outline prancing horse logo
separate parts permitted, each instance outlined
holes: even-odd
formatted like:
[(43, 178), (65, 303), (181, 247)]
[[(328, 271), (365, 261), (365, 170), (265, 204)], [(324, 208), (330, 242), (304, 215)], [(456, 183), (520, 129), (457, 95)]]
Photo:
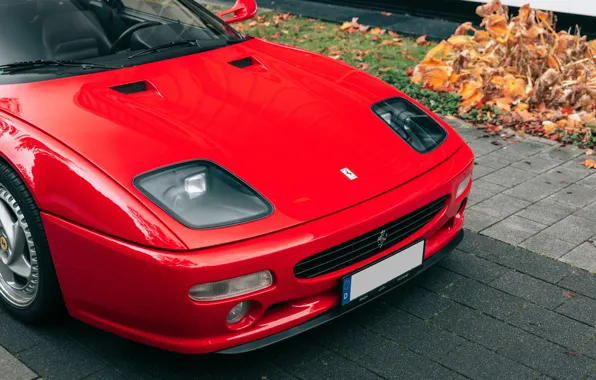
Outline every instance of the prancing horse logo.
[(377, 240), (378, 247), (381, 248), (382, 248), (388, 237), (386, 230), (383, 230), (380, 234)]

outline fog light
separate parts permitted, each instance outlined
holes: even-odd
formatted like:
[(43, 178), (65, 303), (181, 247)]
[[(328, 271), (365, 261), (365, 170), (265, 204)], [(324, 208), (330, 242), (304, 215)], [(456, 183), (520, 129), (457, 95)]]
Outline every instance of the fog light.
[(215, 282), (194, 285), (190, 288), (189, 293), (190, 298), (196, 301), (215, 301), (235, 297), (253, 292), (270, 287), (273, 283), (273, 277), (271, 272), (267, 270), (248, 275), (227, 280)]
[(234, 324), (239, 322), (246, 317), (250, 309), (250, 303), (246, 301), (242, 301), (234, 306), (230, 311), (227, 317), (227, 322), (230, 324)]
[(464, 192), (467, 188), (471, 180), (471, 175), (469, 176), (467, 176), (459, 185), (457, 189), (456, 195), (456, 199), (460, 197)]

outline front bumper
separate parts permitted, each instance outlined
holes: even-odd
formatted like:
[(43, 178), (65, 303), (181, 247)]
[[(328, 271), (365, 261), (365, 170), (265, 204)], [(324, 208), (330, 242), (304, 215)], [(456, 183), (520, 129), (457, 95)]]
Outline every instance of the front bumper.
[(464, 236), (463, 230), (461, 230), (452, 241), (447, 244), (443, 249), (424, 261), (422, 265), (416, 268), (385, 285), (387, 287), (380, 291), (376, 292), (372, 291), (373, 296), (367, 298), (361, 302), (356, 302), (352, 305), (343, 306), (339, 305), (331, 310), (317, 317), (302, 324), (268, 337), (255, 341), (220, 351), (217, 353), (224, 354), (235, 354), (244, 353), (260, 349), (300, 334), (314, 328), (354, 310), (363, 305), (393, 290), (419, 275), (426, 270), (434, 265), (454, 250), (461, 242)]
[[(139, 246), (98, 233), (43, 212), (42, 217), (63, 295), (70, 315), (95, 326), (139, 342), (182, 353), (241, 352), (254, 348), (243, 346), (254, 341), (257, 347), (269, 344), (267, 339), (274, 341), (329, 319), (339, 312), (341, 278), (422, 238), (426, 240), (424, 268), (432, 265), (435, 255), (447, 252), (459, 241), (463, 222), (463, 210), (470, 186), (459, 199), (454, 199), (458, 184), (472, 172), (473, 157), (469, 148), (463, 147), (455, 155), (429, 172), (389, 192), (340, 212), (272, 234), (248, 240), (202, 250), (186, 252), (166, 252)], [(434, 219), (408, 238), (376, 255), (335, 272), (308, 279), (295, 278), (293, 268), (300, 261), (393, 221), (445, 195), (449, 196), (445, 207)], [(189, 288), (196, 284), (238, 277), (267, 269), (274, 273), (274, 286), (257, 292), (225, 300), (209, 302), (193, 302), (188, 295)], [(239, 302), (244, 300), (254, 303), (248, 318), (235, 325), (227, 325), (226, 318), (231, 308)]]

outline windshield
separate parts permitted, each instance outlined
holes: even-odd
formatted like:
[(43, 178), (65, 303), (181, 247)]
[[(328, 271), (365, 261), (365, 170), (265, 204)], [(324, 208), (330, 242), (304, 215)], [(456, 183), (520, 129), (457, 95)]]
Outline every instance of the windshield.
[[(129, 59), (136, 52), (141, 52), (149, 49), (151, 54), (142, 54), (144, 63), (164, 58), (159, 54), (162, 50), (155, 47), (172, 44), (170, 50), (176, 50), (180, 55), (189, 54), (205, 45), (214, 48), (244, 40), (241, 36), (217, 17), (192, 0), (0, 0), (0, 65), (7, 65), (27, 61), (41, 61), (116, 62), (118, 67), (133, 65), (140, 62)], [(36, 65), (37, 70), (67, 70), (72, 68), (64, 66)], [(183, 41), (193, 41), (204, 42), (187, 45), (176, 43)], [(4, 73), (22, 72), (8, 70)]]

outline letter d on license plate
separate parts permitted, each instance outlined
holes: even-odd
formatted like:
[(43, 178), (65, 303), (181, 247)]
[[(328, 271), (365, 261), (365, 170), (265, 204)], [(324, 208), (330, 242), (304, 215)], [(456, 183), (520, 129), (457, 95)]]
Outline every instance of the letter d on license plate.
[(342, 289), (342, 305), (346, 305), (351, 301), (355, 300), (377, 288), (421, 265), (423, 260), (424, 255), (425, 241), (423, 240), (391, 255), (386, 258), (367, 267), (353, 274), (343, 278)]

